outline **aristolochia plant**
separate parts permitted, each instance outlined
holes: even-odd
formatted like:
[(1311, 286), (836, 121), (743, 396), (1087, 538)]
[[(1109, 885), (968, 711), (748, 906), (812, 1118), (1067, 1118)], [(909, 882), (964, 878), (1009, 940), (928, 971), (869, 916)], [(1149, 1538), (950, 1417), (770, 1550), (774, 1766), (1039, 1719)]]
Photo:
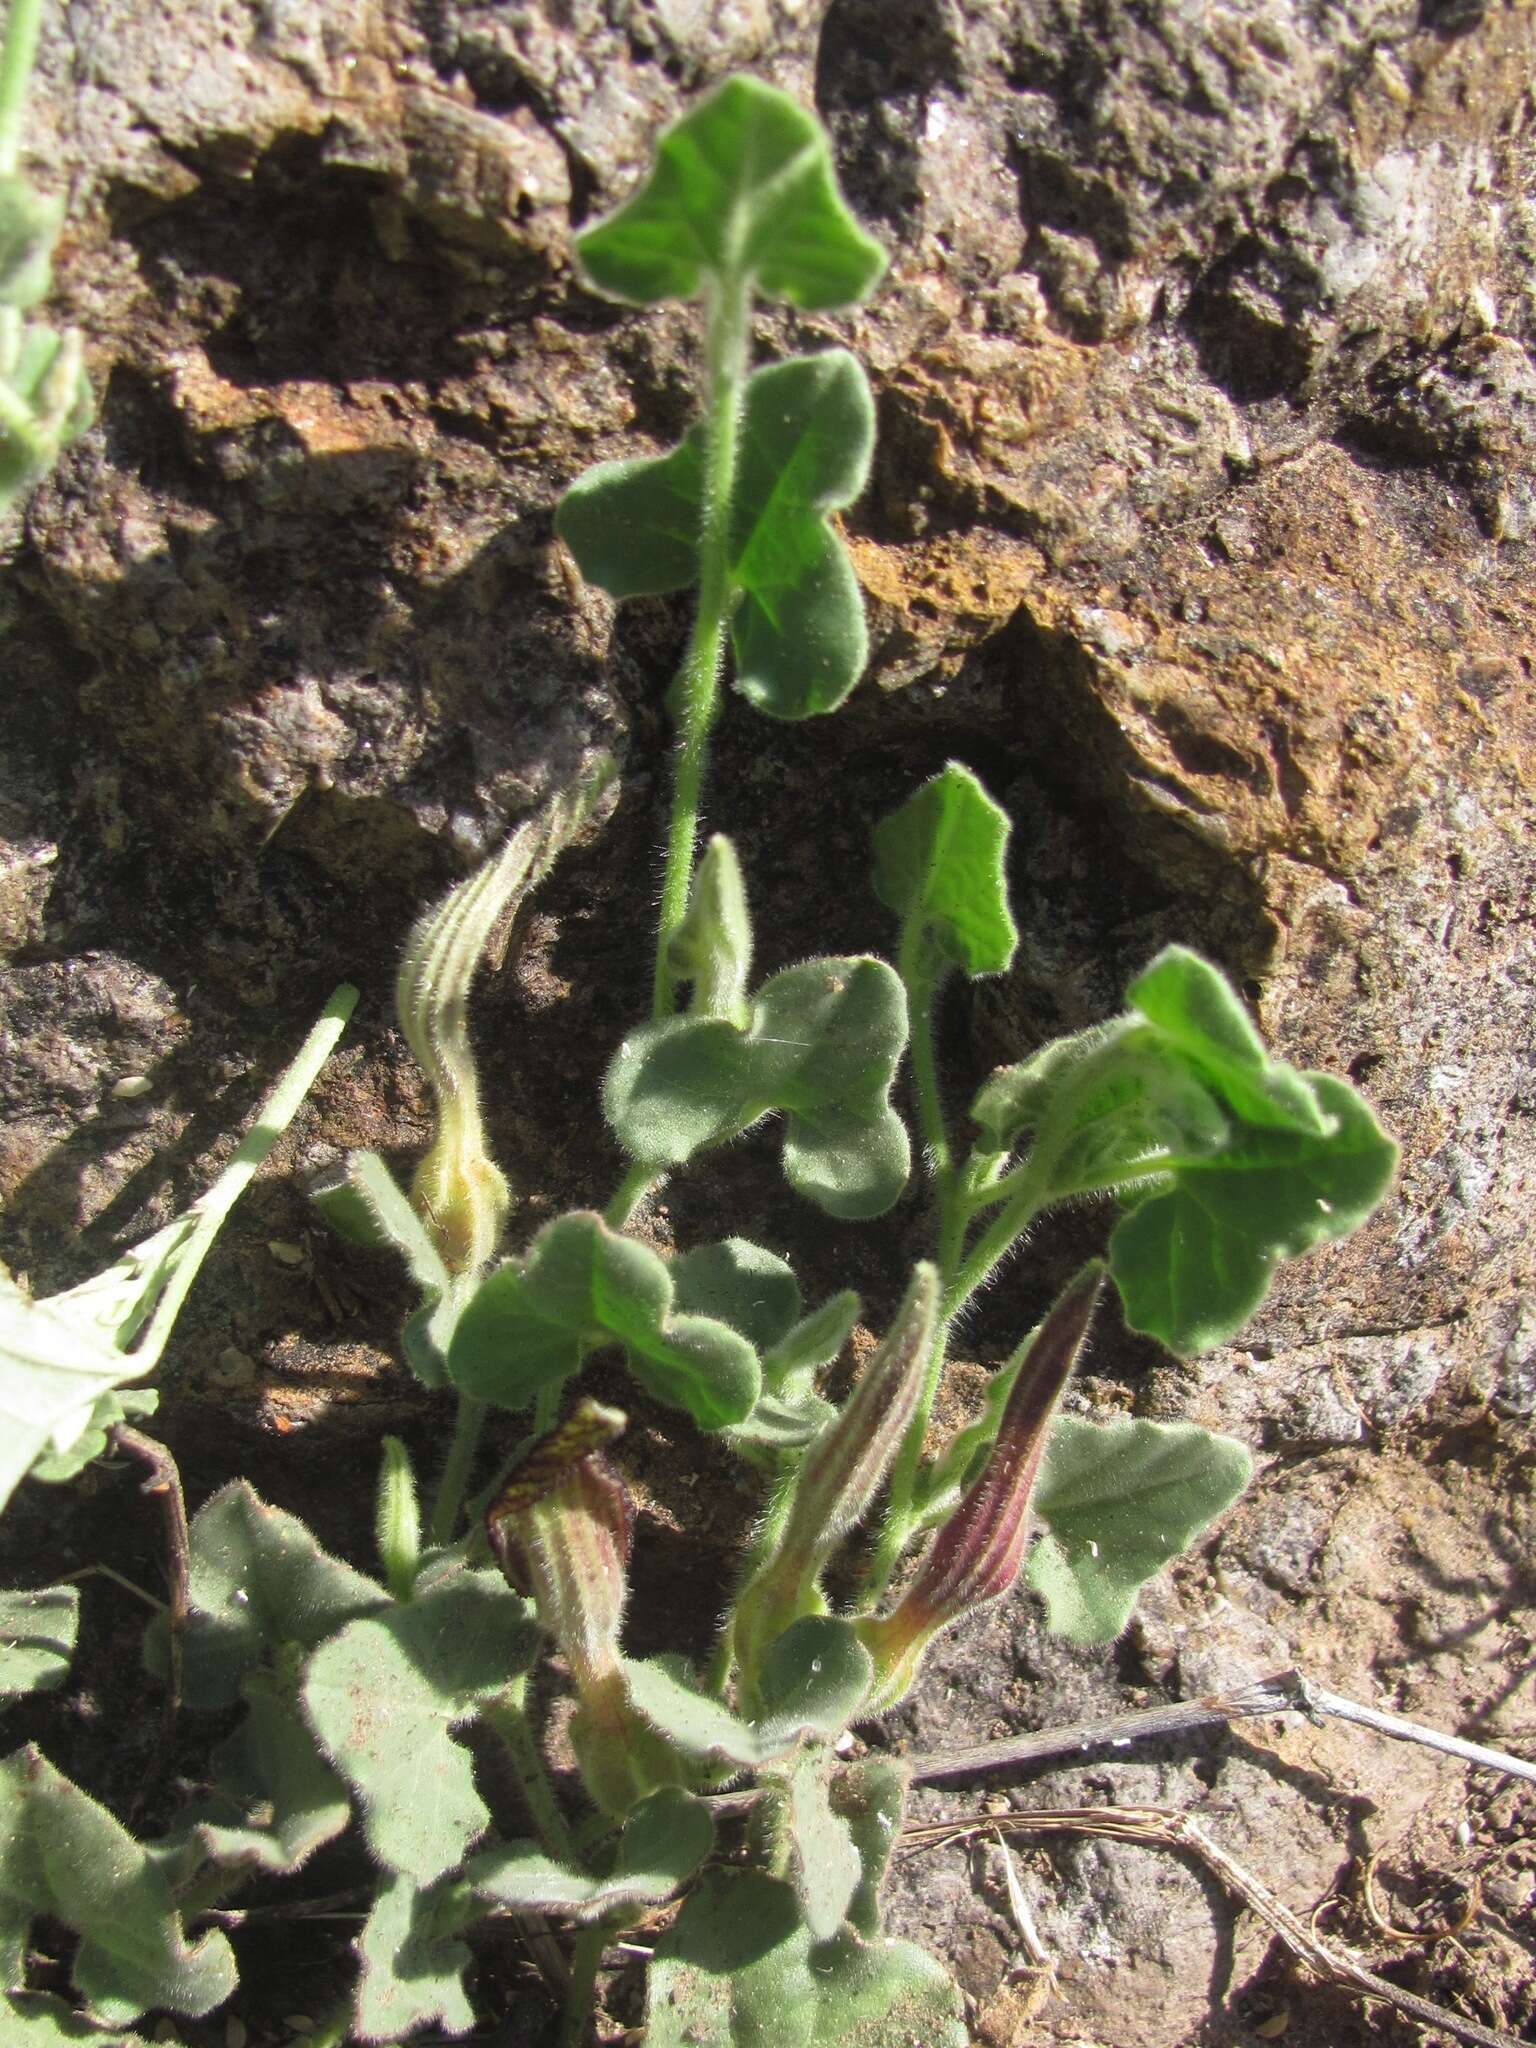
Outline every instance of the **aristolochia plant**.
[[(488, 1149), (465, 1011), (474, 975), (515, 908), (595, 807), (607, 770), (552, 803), (414, 928), (398, 981), (399, 1020), (437, 1101), (437, 1134), (407, 1196), (375, 1154), (354, 1155), (317, 1195), (339, 1229), (402, 1253), (421, 1295), (402, 1348), (424, 1385), (454, 1389), (458, 1418), (424, 1529), (404, 1448), (386, 1440), (378, 1499), (379, 1579), (325, 1553), (300, 1522), (233, 1483), (193, 1523), (182, 1693), (194, 1709), (242, 1710), (197, 1804), (150, 1849), (28, 1750), (0, 1774), (0, 1943), (13, 2010), (41, 2042), (163, 2011), (205, 2014), (232, 1989), (230, 1945), (200, 1917), (249, 1877), (282, 1877), (352, 1825), (377, 1875), (356, 1946), (357, 1979), (328, 2037), (394, 2042), (416, 2028), (470, 2029), (468, 1934), (492, 1914), (541, 1914), (575, 1929), (563, 2041), (587, 2040), (604, 1952), (619, 1929), (648, 1922), (648, 2048), (964, 2048), (960, 1994), (934, 1959), (881, 1931), (880, 1885), (905, 1797), (898, 1764), (842, 1760), (841, 1736), (905, 1696), (935, 1635), (1027, 1580), (1053, 1628), (1081, 1644), (1112, 1640), (1146, 1579), (1200, 1535), (1248, 1479), (1243, 1447), (1190, 1426), (1057, 1415), (1101, 1298), (1112, 1289), (1130, 1326), (1185, 1354), (1230, 1338), (1265, 1295), (1278, 1262), (1355, 1229), (1387, 1188), (1395, 1150), (1349, 1085), (1272, 1060), (1221, 974), (1182, 948), (1165, 950), (1129, 986), (1124, 1014), (994, 1074), (960, 1118), (943, 1090), (933, 1023), (944, 980), (1001, 974), (1016, 949), (1004, 877), (1009, 822), (966, 767), (952, 762), (874, 832), (873, 889), (894, 920), (894, 965), (870, 955), (817, 958), (757, 980), (745, 879), (728, 837), (697, 846), (702, 786), (725, 673), (756, 710), (794, 720), (835, 710), (866, 659), (861, 599), (832, 515), (857, 497), (870, 465), (873, 408), (861, 366), (841, 349), (751, 368), (751, 306), (761, 296), (816, 312), (857, 302), (876, 286), (884, 258), (845, 210), (816, 121), (767, 85), (736, 79), (666, 134), (639, 193), (577, 244), (589, 280), (632, 303), (701, 298), (707, 327), (704, 417), (671, 454), (601, 466), (566, 493), (556, 523), (584, 574), (616, 597), (697, 589), (695, 624), (669, 703), (678, 733), (651, 1013), (619, 1046), (602, 1087), (602, 1110), (632, 1164), (612, 1198), (509, 1243), (510, 1186)], [(832, 1220), (880, 1217), (912, 1183), (912, 1147), (893, 1094), (908, 1090), (934, 1219), (932, 1242), (844, 1400), (823, 1382), (863, 1312), (851, 1291), (808, 1308), (789, 1264), (741, 1235), (663, 1255), (637, 1224), (647, 1196), (699, 1154), (777, 1116), (789, 1185)], [(631, 1508), (621, 1469), (625, 1416), (579, 1390), (586, 1360), (617, 1351), (637, 1383), (761, 1487), (762, 1513), (708, 1668), (625, 1652)], [(1118, 1211), (1106, 1245), (994, 1375), (976, 1418), (945, 1443), (929, 1427), (955, 1324), (1044, 1212), (1091, 1195)], [(40, 1915), (73, 1931), (76, 2010), (25, 1989)], [(489, 1412), (530, 1415), (529, 1435), (464, 1515)], [(499, 1742), (521, 1782), (527, 1838), (498, 1824), (475, 1757)], [(35, 1612), (25, 1683), (57, 1683), (70, 1615)], [(535, 1669), (553, 1651), (570, 1689), (558, 1784)], [(175, 1629), (157, 1627), (150, 1667), (171, 1669)]]

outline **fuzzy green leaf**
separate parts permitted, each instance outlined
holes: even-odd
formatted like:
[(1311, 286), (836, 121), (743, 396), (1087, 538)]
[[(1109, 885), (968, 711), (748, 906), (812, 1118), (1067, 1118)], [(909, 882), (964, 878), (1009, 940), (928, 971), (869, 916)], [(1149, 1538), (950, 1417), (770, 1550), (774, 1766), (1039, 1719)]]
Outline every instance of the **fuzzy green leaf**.
[(303, 1682), (303, 1710), (325, 1754), (359, 1794), (368, 1846), (383, 1865), (425, 1886), (455, 1866), (490, 1818), (474, 1786), (470, 1753), (452, 1739), (452, 1730), (530, 1664), (537, 1643), (526, 1603), (511, 1591), (499, 1571), (460, 1571), (422, 1592), (409, 1604), (353, 1621), (314, 1653)]
[(1124, 1018), (1107, 1028), (1084, 1056), (1060, 1071), (1054, 1091), (1038, 1123), (1036, 1143), (1042, 1177), (1056, 1199), (1125, 1185), (1222, 1152), (1232, 1135), (1232, 1124), (1223, 1107), (1182, 1058), (1145, 1025)]
[(814, 1942), (828, 1941), (839, 1931), (861, 1884), (863, 1866), (848, 1822), (832, 1810), (829, 1797), (829, 1763), (825, 1750), (808, 1748), (797, 1757), (790, 1771), (785, 1826), (791, 1852), (788, 1876), (798, 1898), (805, 1924)]
[(0, 1592), (0, 1698), (11, 1698), (30, 1693), (56, 1690), (67, 1676), (76, 1644), (79, 1619), (79, 1588), (71, 1584), (46, 1588)]
[(531, 1303), (520, 1265), (514, 1261), (501, 1265), (482, 1282), (459, 1317), (448, 1345), (447, 1375), (461, 1393), (514, 1410), (526, 1409), (543, 1389), (562, 1385), (581, 1366), (582, 1348), (579, 1333), (538, 1313)]
[(887, 1940), (866, 1944), (848, 1929), (829, 1942), (813, 1943), (791, 1888), (758, 1872), (710, 1871), (656, 1947), (648, 1981), (647, 2048), (843, 2048), (967, 2048), (960, 1994), (939, 1964), (908, 1942)]
[(766, 1352), (787, 1337), (801, 1316), (800, 1288), (790, 1265), (781, 1257), (744, 1239), (735, 1237), (700, 1247), (673, 1260), (671, 1270), (676, 1306), (687, 1312), (708, 1316), (735, 1329), (760, 1352)]
[(636, 1378), (655, 1397), (688, 1412), (704, 1428), (715, 1429), (744, 1419), (756, 1401), (761, 1382), (757, 1356), (749, 1339), (722, 1319), (681, 1309), (675, 1295), (673, 1267), (649, 1248), (612, 1230), (593, 1212), (573, 1212), (544, 1226), (522, 1266), (506, 1265), (486, 1281), (460, 1319), (449, 1352), (450, 1374), (462, 1390), (507, 1406), (522, 1407), (544, 1386), (558, 1384), (578, 1368), (585, 1348), (618, 1341)]
[(356, 1945), (362, 1966), (355, 1996), (355, 2032), (363, 2041), (395, 2043), (419, 2026), (434, 2026), (451, 2036), (470, 2032), (476, 2016), (462, 1984), (463, 1972), (471, 1959), (468, 1947), (456, 1937), (464, 1923), (457, 1885), (422, 1892), (407, 1876), (394, 1872), (383, 1879), (372, 1910)]
[(518, 1843), (480, 1853), (465, 1864), (464, 1879), (481, 1898), (495, 1904), (527, 1910), (556, 1912), (579, 1921), (594, 1920), (611, 1913), (631, 1913), (662, 1903), (682, 1886), (708, 1855), (714, 1843), (714, 1822), (706, 1803), (679, 1788), (667, 1787), (652, 1794), (635, 1808), (624, 1825), (611, 1874), (600, 1878), (555, 1862), (530, 1843)]
[(975, 977), (1003, 972), (1011, 964), (1018, 936), (1009, 908), (1005, 864), (1010, 821), (969, 770), (952, 761), (877, 827), (874, 836), (876, 894), (901, 918), (907, 932), (921, 932), (938, 959)]
[(788, 1752), (795, 1745), (796, 1731), (781, 1731), (777, 1743), (766, 1739), (751, 1725), (680, 1678), (671, 1659), (626, 1660), (624, 1671), (629, 1700), (638, 1713), (685, 1755), (714, 1765), (749, 1766)]
[(27, 1476), (42, 1483), (59, 1484), (76, 1477), (85, 1466), (106, 1452), (111, 1431), (121, 1421), (139, 1422), (158, 1411), (159, 1395), (155, 1388), (123, 1386), (98, 1395), (85, 1427), (65, 1451), (46, 1452), (35, 1461)]
[(190, 1943), (185, 1937), (166, 1877), (150, 1854), (108, 1812), (52, 1767), (37, 1750), (28, 1746), (0, 1763), (0, 1982), (12, 1987), (24, 1983), (29, 1932), (34, 1918), (47, 1914), (75, 1932), (80, 1939), (71, 1967), (71, 1981), (102, 2025), (123, 2027), (150, 2008), (199, 2017), (221, 2004), (236, 1987), (235, 1963), (227, 1938), (215, 1930)]
[[(731, 502), (729, 572), (736, 603), (731, 617), (736, 689), (757, 707), (775, 718), (799, 719), (833, 710), (842, 702), (866, 665), (867, 643), (862, 600), (846, 550), (827, 519), (853, 502), (866, 483), (874, 444), (874, 404), (863, 369), (847, 351), (834, 350), (765, 367), (748, 378), (743, 416), (740, 465)], [(575, 482), (562, 500), (555, 522), (585, 577), (618, 599), (688, 588), (698, 579), (698, 537), (702, 529), (703, 439), (698, 427), (668, 456), (598, 465)]]
[(1181, 946), (1168, 946), (1127, 989), (1130, 1005), (1151, 1022), (1163, 1044), (1175, 1048), (1243, 1122), (1322, 1136), (1327, 1122), (1301, 1074), (1271, 1059), (1246, 1011), (1222, 975), (1204, 959)]
[(905, 1130), (888, 1099), (906, 1037), (906, 1002), (901, 983), (885, 962), (856, 957), (815, 960), (774, 975), (758, 992), (745, 1033), (718, 1019), (671, 1018), (642, 1027), (622, 1044), (605, 1080), (604, 1109), (613, 1128), (632, 1156), (661, 1168), (681, 1163), (705, 1146), (726, 1142), (772, 1109), (788, 1112), (784, 1159), (790, 1184), (833, 1216), (853, 1221), (885, 1213), (904, 1188), (911, 1159)]
[(611, 296), (642, 304), (697, 295), (710, 277), (747, 276), (762, 294), (812, 311), (855, 303), (872, 290), (886, 266), (883, 252), (853, 221), (838, 192), (827, 139), (817, 119), (780, 91), (752, 77), (730, 79), (660, 137), (652, 174), (633, 198), (577, 239), (577, 254), (592, 283)]
[(1229, 1340), (1264, 1298), (1278, 1261), (1349, 1234), (1371, 1215), (1390, 1183), (1398, 1154), (1362, 1099), (1347, 1083), (1315, 1073), (1304, 1077), (1327, 1124), (1326, 1134), (1237, 1123), (1219, 1153), (1180, 1164), (1170, 1187), (1149, 1193), (1119, 1221), (1109, 1241), (1110, 1266), (1130, 1327), (1154, 1336), (1176, 1352), (1190, 1354)]
[[(94, 2042), (96, 2048), (105, 2048), (102, 2032), (85, 2017), (60, 1999), (45, 1993), (15, 1993), (8, 1995), (0, 1994), (0, 2041), (8, 2048), (57, 2048), (60, 2043)], [(122, 2048), (136, 2048), (141, 2036), (127, 2036)]]
[(1086, 1644), (1112, 1641), (1127, 1624), (1139, 1587), (1182, 1552), (1246, 1487), (1253, 1469), (1246, 1449), (1239, 1442), (1187, 1424), (1162, 1424), (1136, 1419), (1099, 1425), (1063, 1415), (1054, 1424), (1032, 1505), (1047, 1527), (1027, 1565), (1027, 1580), (1047, 1601), (1049, 1627), (1072, 1641)]
[(745, 1420), (722, 1433), (735, 1451), (748, 1460), (777, 1470), (777, 1459), (782, 1453), (804, 1449), (838, 1413), (833, 1404), (814, 1394), (803, 1394), (791, 1400), (765, 1393)]
[(860, 1861), (860, 1881), (847, 1909), (848, 1920), (858, 1934), (873, 1942), (881, 1933), (879, 1894), (889, 1859), (899, 1837), (905, 1810), (908, 1774), (900, 1763), (878, 1756), (871, 1756), (838, 1770), (831, 1781), (831, 1801), (834, 1812), (846, 1821)]
[[(289, 1647), (307, 1651), (354, 1617), (388, 1603), (384, 1588), (322, 1550), (308, 1528), (294, 1516), (264, 1503), (245, 1482), (237, 1480), (212, 1497), (194, 1518), (191, 1529), (191, 1612), (184, 1644), (183, 1694), (190, 1705), (212, 1708), (235, 1704), (246, 1675)], [(164, 1621), (156, 1620), (145, 1638), (147, 1668), (162, 1678), (167, 1671)]]
[(314, 1738), (300, 1718), (288, 1685), (272, 1673), (256, 1670), (245, 1681), (247, 1716), (210, 1759), (214, 1793), (184, 1818), (178, 1830), (195, 1862), (210, 1861), (232, 1870), (287, 1874), (299, 1868), (315, 1850), (342, 1834), (352, 1815), (346, 1787), (317, 1751)]
[(768, 1725), (813, 1733), (829, 1740), (841, 1734), (856, 1715), (873, 1679), (873, 1664), (851, 1621), (827, 1615), (807, 1615), (793, 1622), (768, 1648), (758, 1679), (758, 1695)]
[(51, 285), (51, 257), (64, 215), (63, 201), (40, 194), (23, 178), (13, 174), (0, 177), (0, 305), (27, 310), (47, 296)]

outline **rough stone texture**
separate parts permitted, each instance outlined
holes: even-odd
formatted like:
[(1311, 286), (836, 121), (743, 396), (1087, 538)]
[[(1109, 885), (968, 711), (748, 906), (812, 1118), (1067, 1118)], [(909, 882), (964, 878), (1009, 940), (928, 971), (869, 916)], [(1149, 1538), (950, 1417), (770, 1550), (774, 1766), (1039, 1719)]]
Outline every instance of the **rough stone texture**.
[[(739, 826), (773, 961), (878, 937), (875, 906), (828, 883), (858, 870), (867, 822), (952, 752), (965, 755), (1018, 815), (1019, 966), (949, 1019), (957, 1087), (1046, 1034), (1099, 1019), (1156, 944), (1187, 938), (1239, 976), (1286, 1054), (1353, 1073), (1404, 1143), (1401, 1189), (1369, 1232), (1291, 1272), (1241, 1342), (1185, 1370), (1105, 1338), (1087, 1398), (1222, 1424), (1256, 1445), (1266, 1469), (1212, 1553), (1147, 1599), (1140, 1631), (1112, 1656), (1072, 1657), (1042, 1642), (1026, 1605), (956, 1638), (903, 1725), (925, 1743), (1312, 1659), (1336, 1685), (1513, 1742), (1528, 1737), (1530, 1518), (1506, 1500), (1536, 1397), (1536, 1272), (1529, 1232), (1536, 994), (1532, 932), (1536, 486), (1536, 152), (1529, 109), (1536, 15), (1513, 0), (1134, 6), (1115, 0), (569, 0), (482, 6), (451, 0), (75, 0), (46, 40), (34, 140), (71, 207), (59, 299), (86, 334), (102, 419), (16, 523), (0, 595), (10, 697), (0, 783), (0, 943), (8, 949), (4, 1255), (45, 1284), (72, 1277), (194, 1193), (336, 977), (362, 977), (365, 1021), (279, 1165), (333, 1144), (420, 1142), (421, 1099), (386, 1025), (390, 958), (413, 909), (594, 745), (626, 752), (626, 792), (610, 832), (557, 883), (508, 990), (486, 997), (493, 1101), (529, 1219), (596, 1188), (580, 1125), (607, 1047), (642, 1001), (644, 888), (663, 776), (659, 698), (682, 615), (583, 594), (549, 532), (556, 494), (590, 460), (666, 444), (688, 416), (696, 342), (684, 314), (624, 314), (583, 293), (566, 254), (571, 227), (627, 192), (657, 126), (732, 68), (753, 66), (822, 108), (852, 201), (894, 249), (887, 287), (851, 322), (764, 320), (764, 347), (847, 336), (872, 367), (882, 418), (876, 477), (850, 525), (877, 657), (849, 710), (812, 734), (734, 722), (722, 740), (720, 814)], [(1113, 1796), (1199, 1808), (1222, 1842), (1308, 1909), (1367, 1845), (1406, 1871), (1466, 1869), (1516, 1838), (1520, 1814), (1434, 1759), (1299, 1729), (1042, 1780), (1032, 1802)], [(1186, 1868), (1148, 1851), (1085, 1843), (1025, 1854), (1033, 1904), (1067, 1986), (1041, 2037), (1139, 2048), (1246, 2039), (1248, 2022), (1286, 2009), (1291, 2041), (1356, 2039), (1350, 2009), (1273, 1981), (1244, 2003), (1264, 1942)], [(398, 1297), (319, 1246), (300, 1282), (265, 1250), (305, 1235), (300, 1199), (278, 1179), (258, 1191), (189, 1316), (170, 1415), (196, 1465), (207, 1430), (345, 1444), (345, 1410), (409, 1401), (388, 1355)], [(904, 1866), (901, 1911), (950, 1946), (993, 2039), (1011, 1935), (996, 1877), (950, 1858)], [(1423, 1967), (1501, 2025), (1529, 2018), (1531, 1971), (1507, 1913)], [(734, 1173), (808, 1270), (858, 1279), (750, 1165)], [(1052, 1252), (1040, 1275), (1002, 1289), (974, 1329), (978, 1356), (998, 1356), (1045, 1291)], [(902, 1247), (857, 1234), (871, 1294), (893, 1293)], [(127, 1071), (156, 1083), (139, 1103), (110, 1096)]]

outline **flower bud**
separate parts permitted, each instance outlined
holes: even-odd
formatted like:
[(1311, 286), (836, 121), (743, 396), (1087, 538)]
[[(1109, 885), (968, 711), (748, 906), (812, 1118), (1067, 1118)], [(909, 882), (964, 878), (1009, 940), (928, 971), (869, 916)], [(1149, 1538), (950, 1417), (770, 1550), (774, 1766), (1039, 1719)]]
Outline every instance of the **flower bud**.
[(921, 1263), (889, 1331), (843, 1407), (811, 1443), (794, 1478), (794, 1497), (777, 1547), (739, 1597), (734, 1623), (734, 1644), (748, 1698), (762, 1658), (777, 1635), (804, 1614), (825, 1611), (816, 1581), (835, 1547), (865, 1514), (901, 1445), (917, 1405), (938, 1319), (939, 1283), (935, 1267)]
[(896, 1608), (890, 1614), (859, 1622), (859, 1637), (875, 1660), (876, 1680), (868, 1711), (882, 1711), (898, 1702), (911, 1687), (927, 1644), (954, 1620), (1010, 1591), (1022, 1566), (1029, 1536), (1029, 1502), (1056, 1408), (1079, 1357), (1101, 1291), (1103, 1263), (1093, 1260), (1065, 1290), (1022, 1352), (987, 1464), (935, 1536)]

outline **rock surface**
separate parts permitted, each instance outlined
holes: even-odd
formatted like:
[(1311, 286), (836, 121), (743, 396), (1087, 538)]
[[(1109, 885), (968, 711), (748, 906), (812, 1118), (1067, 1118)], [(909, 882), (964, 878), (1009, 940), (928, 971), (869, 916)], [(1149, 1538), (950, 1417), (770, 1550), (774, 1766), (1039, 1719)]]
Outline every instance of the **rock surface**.
[[(367, 1021), (279, 1164), (343, 1143), (408, 1148), (423, 1132), (417, 1084), (387, 1028), (390, 961), (410, 915), (450, 873), (599, 744), (626, 757), (620, 813), (557, 888), (485, 1021), (503, 1145), (529, 1212), (602, 1191), (580, 1129), (594, 1076), (642, 998), (646, 865), (665, 773), (660, 701), (682, 615), (584, 593), (550, 533), (554, 498), (590, 460), (666, 445), (689, 415), (697, 347), (684, 314), (634, 315), (591, 298), (570, 266), (570, 229), (627, 193), (658, 127), (721, 75), (751, 66), (822, 109), (852, 204), (893, 249), (888, 284), (855, 320), (763, 321), (764, 350), (846, 337), (871, 367), (882, 423), (875, 481), (849, 522), (876, 658), (848, 711), (811, 734), (731, 717), (717, 785), (777, 954), (880, 943), (877, 906), (835, 884), (860, 868), (868, 822), (955, 752), (1015, 811), (1021, 951), (1013, 976), (950, 1020), (956, 1081), (1115, 1008), (1126, 977), (1168, 938), (1200, 944), (1244, 984), (1279, 1050), (1356, 1077), (1405, 1148), (1399, 1194), (1362, 1237), (1294, 1269), (1240, 1343), (1184, 1369), (1105, 1338), (1088, 1396), (1223, 1425), (1260, 1450), (1265, 1476), (1205, 1561), (1147, 1599), (1139, 1633), (1113, 1655), (1065, 1656), (1021, 1604), (959, 1639), (904, 1724), (916, 1742), (1109, 1708), (1132, 1686), (1195, 1689), (1308, 1659), (1337, 1687), (1513, 1743), (1531, 1650), (1527, 1504), (1503, 1499), (1536, 1397), (1536, 1266), (1529, 1226), (1536, 1077), (1533, 808), (1536, 497), (1536, 14), (1515, 0), (1079, 7), (1074, 0), (570, 0), (509, 7), (456, 0), (76, 0), (46, 37), (32, 129), (37, 161), (71, 203), (58, 303), (85, 334), (102, 418), (15, 523), (0, 591), (10, 698), (0, 784), (0, 987), (10, 1015), (0, 1162), (5, 1257), (44, 1285), (76, 1277), (193, 1193), (335, 979), (362, 978)], [(1307, 1910), (1366, 1847), (1410, 1867), (1466, 1868), (1516, 1823), (1448, 1762), (1296, 1729), (1042, 1780), (1031, 1802), (1113, 1797), (1199, 1809), (1223, 1844)], [(1242, 2039), (1264, 1945), (1196, 1875), (1157, 1852), (1083, 1843), (1028, 1855), (1046, 1944), (1071, 1960), (1041, 2037), (1145, 2048)], [(173, 1367), (179, 1428), (291, 1432), (407, 1398), (387, 1356), (393, 1299), (331, 1316), (263, 1252), (306, 1228), (288, 1184), (269, 1185), (212, 1269)], [(984, 2017), (1015, 1941), (992, 1874), (929, 1858), (900, 1878), (907, 1923), (951, 1944)], [(1531, 1974), (1493, 1918), (1473, 1936), (1475, 2009), (1511, 2028), (1531, 2013)], [(1297, 2042), (1351, 2039), (1346, 2006), (1292, 1998), (1282, 1972), (1262, 1993)], [(977, 1324), (978, 1356), (999, 1356), (1046, 1291), (1048, 1267)], [(894, 1291), (902, 1248), (870, 1242), (871, 1292)], [(786, 1248), (826, 1263), (802, 1217), (780, 1205)], [(155, 1082), (130, 1104), (110, 1092), (127, 1071)]]

